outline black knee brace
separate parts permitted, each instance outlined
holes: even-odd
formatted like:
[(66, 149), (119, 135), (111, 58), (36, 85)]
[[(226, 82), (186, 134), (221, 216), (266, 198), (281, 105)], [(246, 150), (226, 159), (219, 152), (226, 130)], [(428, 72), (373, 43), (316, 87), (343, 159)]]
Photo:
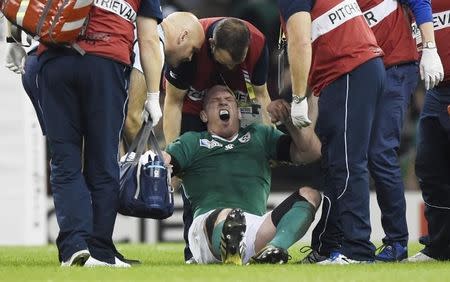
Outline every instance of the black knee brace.
[(302, 201), (309, 202), (305, 198), (300, 195), (298, 191), (296, 191), (287, 198), (272, 211), (271, 216), (272, 222), (273, 222), (275, 226), (277, 226), (282, 217), (289, 211), (295, 202), (299, 202)]

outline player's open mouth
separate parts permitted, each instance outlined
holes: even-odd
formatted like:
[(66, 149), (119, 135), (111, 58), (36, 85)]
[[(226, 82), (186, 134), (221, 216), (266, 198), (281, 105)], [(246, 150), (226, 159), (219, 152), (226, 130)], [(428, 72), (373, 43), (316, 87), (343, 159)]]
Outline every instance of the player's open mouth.
[(223, 109), (219, 111), (219, 116), (222, 121), (228, 121), (230, 118), (230, 114), (228, 110)]

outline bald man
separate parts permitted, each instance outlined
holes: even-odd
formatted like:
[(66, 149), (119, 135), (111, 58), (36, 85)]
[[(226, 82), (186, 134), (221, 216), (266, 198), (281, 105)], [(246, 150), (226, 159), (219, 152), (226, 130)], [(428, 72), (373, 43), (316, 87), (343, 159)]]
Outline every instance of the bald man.
[[(196, 16), (191, 13), (185, 12), (174, 12), (165, 18), (158, 27), (158, 31), (160, 39), (160, 50), (164, 55), (165, 63), (173, 67), (176, 67), (183, 62), (190, 61), (194, 53), (198, 51), (202, 45), (205, 39), (204, 31)], [(159, 100), (159, 92), (151, 93), (147, 91), (146, 82), (143, 74), (145, 70), (140, 64), (140, 60), (136, 56), (130, 78), (128, 110), (124, 131), (126, 143), (130, 145), (142, 123), (141, 112), (145, 121), (150, 116), (155, 127), (162, 115)], [(135, 44), (134, 52), (138, 57), (139, 53), (139, 47)], [(144, 105), (144, 111), (142, 111), (142, 105)]]

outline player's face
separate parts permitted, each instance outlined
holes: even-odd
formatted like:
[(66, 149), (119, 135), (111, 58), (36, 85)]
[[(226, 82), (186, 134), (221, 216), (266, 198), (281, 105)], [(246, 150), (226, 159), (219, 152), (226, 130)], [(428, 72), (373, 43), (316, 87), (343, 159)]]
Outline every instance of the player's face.
[(222, 89), (214, 93), (209, 97), (204, 109), (206, 114), (208, 130), (224, 138), (228, 138), (231, 137), (237, 133), (239, 129), (239, 113), (237, 103), (235, 97), (231, 93), (226, 90)]
[(223, 49), (213, 48), (212, 51), (215, 61), (220, 64), (224, 66), (229, 70), (233, 70), (236, 66), (240, 64), (245, 60), (245, 56), (239, 61), (234, 61), (231, 56), (229, 52)]

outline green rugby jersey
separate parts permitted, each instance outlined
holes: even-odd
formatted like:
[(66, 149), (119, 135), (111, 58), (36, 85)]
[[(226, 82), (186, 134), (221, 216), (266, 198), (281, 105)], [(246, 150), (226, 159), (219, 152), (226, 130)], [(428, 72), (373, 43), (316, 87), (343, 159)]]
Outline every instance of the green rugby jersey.
[(254, 124), (245, 128), (241, 128), (238, 134), (233, 140), (229, 141), (207, 132), (188, 132), (182, 135), (174, 142), (168, 146), (167, 151), (178, 163), (180, 167), (180, 175), (183, 180), (186, 194), (192, 205), (194, 212), (194, 217), (216, 208), (240, 208), (247, 212), (262, 216), (266, 211), (266, 206), (271, 184), (271, 173), (269, 165), (269, 159), (276, 159), (277, 140), (283, 133), (275, 128), (259, 124)]

